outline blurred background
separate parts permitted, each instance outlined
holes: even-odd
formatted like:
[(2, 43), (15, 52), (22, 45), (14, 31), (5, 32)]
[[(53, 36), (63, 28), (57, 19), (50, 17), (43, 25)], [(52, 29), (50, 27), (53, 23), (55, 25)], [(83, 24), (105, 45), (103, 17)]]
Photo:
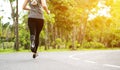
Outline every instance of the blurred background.
[[(57, 49), (75, 50), (86, 49), (104, 49), (115, 48), (120, 49), (120, 4), (120, 0), (47, 0), (47, 3), (51, 13), (50, 15), (47, 15), (44, 11), (45, 21), (44, 27), (40, 35), (40, 46), (39, 48), (44, 50)], [(22, 7), (24, 0), (1, 0), (0, 3), (0, 52), (2, 52), (6, 50), (14, 50), (18, 51), (22, 50), (26, 50), (30, 49), (30, 43), (29, 34), (29, 30), (27, 25), (28, 11), (24, 11), (23, 12)]]

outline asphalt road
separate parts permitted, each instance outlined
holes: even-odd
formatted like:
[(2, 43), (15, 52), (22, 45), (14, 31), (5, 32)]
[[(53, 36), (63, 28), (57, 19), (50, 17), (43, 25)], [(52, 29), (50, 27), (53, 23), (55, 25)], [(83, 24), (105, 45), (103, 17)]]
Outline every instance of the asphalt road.
[(79, 51), (63, 52), (40, 52), (38, 57), (35, 59), (32, 58), (32, 53), (16, 53), (4, 54), (0, 54), (0, 70), (120, 70), (120, 50), (111, 50), (107, 51), (81, 51), (77, 52)]

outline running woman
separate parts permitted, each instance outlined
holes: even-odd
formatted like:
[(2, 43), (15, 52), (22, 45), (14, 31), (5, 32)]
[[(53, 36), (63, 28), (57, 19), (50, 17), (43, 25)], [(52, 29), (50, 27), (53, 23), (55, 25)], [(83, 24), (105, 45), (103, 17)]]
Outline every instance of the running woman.
[[(39, 35), (43, 27), (44, 21), (44, 17), (42, 8), (48, 13), (46, 14), (50, 14), (50, 12), (47, 7), (46, 0), (25, 0), (23, 5), (23, 9), (26, 10), (28, 10), (30, 12), (28, 18), (28, 25), (30, 32), (31, 47), (31, 51), (33, 52), (33, 58), (36, 58), (37, 54), (37, 50), (39, 45)], [(26, 5), (29, 4), (29, 7)]]

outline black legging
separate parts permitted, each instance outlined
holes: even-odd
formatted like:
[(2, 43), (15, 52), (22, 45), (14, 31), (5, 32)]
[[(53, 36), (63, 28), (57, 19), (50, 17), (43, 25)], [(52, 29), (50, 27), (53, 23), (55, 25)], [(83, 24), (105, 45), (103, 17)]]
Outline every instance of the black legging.
[(39, 43), (39, 35), (43, 27), (44, 21), (43, 19), (29, 18), (28, 19), (28, 25), (30, 32), (30, 36), (35, 36), (35, 44), (34, 53), (38, 52), (37, 51), (37, 50)]

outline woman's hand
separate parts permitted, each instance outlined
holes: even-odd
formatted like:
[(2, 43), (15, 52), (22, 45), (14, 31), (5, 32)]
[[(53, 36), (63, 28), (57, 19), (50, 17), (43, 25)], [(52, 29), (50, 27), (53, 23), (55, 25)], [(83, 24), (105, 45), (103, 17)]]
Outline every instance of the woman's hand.
[(50, 14), (50, 10), (48, 10), (47, 14)]
[(46, 3), (46, 0), (41, 0), (41, 4), (43, 8), (47, 13), (48, 14), (50, 14), (50, 9), (49, 11)]

